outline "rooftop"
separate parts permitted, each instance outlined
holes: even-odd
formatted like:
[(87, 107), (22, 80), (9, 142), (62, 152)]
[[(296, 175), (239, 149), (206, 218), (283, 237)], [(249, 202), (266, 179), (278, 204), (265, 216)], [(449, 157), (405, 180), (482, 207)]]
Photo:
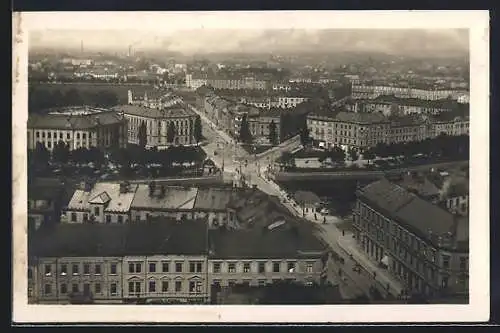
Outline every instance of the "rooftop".
[(51, 229), (45, 229), (35, 233), (30, 242), (30, 254), (39, 257), (78, 257), (140, 255), (172, 254), (181, 255), (202, 255), (206, 253), (207, 243), (207, 226), (203, 221), (195, 220), (188, 220), (181, 223), (162, 217), (151, 219), (147, 222), (131, 224), (60, 224)]
[(123, 117), (118, 112), (112, 111), (103, 111), (101, 112), (72, 114), (60, 113), (51, 113), (42, 115), (30, 113), (28, 119), (28, 128), (41, 129), (72, 129), (77, 130), (90, 129), (98, 126), (116, 124), (124, 121)]
[(156, 184), (154, 193), (150, 194), (149, 184), (140, 184), (135, 192), (135, 196), (130, 207), (135, 208), (168, 209), (173, 209), (180, 210), (184, 209), (189, 210), (193, 209), (196, 198), (199, 189), (195, 188), (178, 186), (164, 186), (164, 193), (162, 193), (161, 186)]
[(333, 110), (323, 111), (316, 111), (310, 114), (308, 117), (313, 119), (318, 118), (327, 118), (332, 121), (337, 121), (350, 123), (363, 124), (381, 123), (389, 121), (387, 117), (380, 113), (362, 113), (352, 112)]
[(120, 183), (102, 182), (98, 182), (88, 191), (83, 189), (79, 189), (75, 191), (67, 207), (68, 210), (80, 210), (89, 211), (91, 204), (105, 204), (104, 212), (128, 212), (130, 209), (138, 186), (135, 184), (131, 184), (127, 192), (122, 194), (120, 190), (121, 186)]
[(278, 225), (276, 222), (276, 227), (269, 228), (270, 222), (267, 226), (260, 228), (241, 230), (232, 230), (218, 229), (209, 231), (209, 242), (211, 250), (211, 257), (223, 259), (292, 259), (304, 257), (313, 258), (319, 258), (323, 253), (326, 248), (323, 242), (316, 238), (308, 227), (298, 224), (291, 225), (287, 223)]
[(439, 248), (439, 238), (451, 234), (453, 238), (453, 243), (449, 246), (452, 248), (456, 247), (462, 250), (468, 250), (468, 218), (460, 217), (455, 215), (432, 203), (421, 198), (417, 195), (410, 192), (401, 186), (395, 184), (385, 179), (381, 179), (366, 186), (357, 192), (358, 197), (384, 212), (399, 222), (403, 226), (420, 237), (429, 241)]
[(176, 104), (169, 107), (161, 109), (149, 108), (144, 106), (138, 105), (122, 105), (113, 107), (113, 110), (117, 111), (121, 111), (127, 115), (131, 115), (143, 117), (156, 118), (167, 118), (184, 117), (193, 116), (196, 114), (181, 104)]

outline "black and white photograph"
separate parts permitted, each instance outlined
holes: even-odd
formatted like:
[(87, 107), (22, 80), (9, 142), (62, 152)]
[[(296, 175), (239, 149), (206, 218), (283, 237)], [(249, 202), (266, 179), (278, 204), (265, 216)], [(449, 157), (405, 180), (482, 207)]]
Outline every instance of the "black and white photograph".
[(14, 318), (29, 321), (295, 322), (360, 322), (486, 320), (489, 314), (489, 271), (488, 120), (489, 108), (488, 11), (372, 12), (267, 12), (34, 12), (13, 14), (13, 146)]

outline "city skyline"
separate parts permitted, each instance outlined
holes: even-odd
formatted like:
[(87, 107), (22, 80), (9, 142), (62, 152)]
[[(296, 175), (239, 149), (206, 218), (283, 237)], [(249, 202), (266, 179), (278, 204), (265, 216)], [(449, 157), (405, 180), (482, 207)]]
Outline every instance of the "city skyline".
[(369, 52), (401, 55), (428, 56), (426, 55), (457, 56), (466, 55), (468, 51), (468, 31), (457, 29), (441, 29), (437, 30), (419, 29), (404, 30), (394, 29), (369, 30), (365, 29), (206, 29), (191, 29), (154, 34), (154, 33), (135, 30), (126, 31), (108, 30), (93, 31), (85, 30), (32, 30), (29, 37), (30, 49), (41, 48), (81, 49), (82, 42), (86, 50), (98, 51), (127, 50), (129, 45), (138, 50), (149, 51), (158, 50), (181, 53), (185, 55), (219, 53), (307, 53), (313, 51), (317, 53), (356, 52)]

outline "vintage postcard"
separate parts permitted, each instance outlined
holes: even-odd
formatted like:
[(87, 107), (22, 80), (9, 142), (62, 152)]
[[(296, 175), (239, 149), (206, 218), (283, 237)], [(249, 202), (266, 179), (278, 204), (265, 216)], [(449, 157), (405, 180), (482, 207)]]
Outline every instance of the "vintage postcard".
[(312, 323), (485, 321), (489, 315), (489, 16), (487, 11), (272, 11), (264, 12), (25, 12), (13, 13), (13, 318), (16, 323), (51, 322), (185, 322)]

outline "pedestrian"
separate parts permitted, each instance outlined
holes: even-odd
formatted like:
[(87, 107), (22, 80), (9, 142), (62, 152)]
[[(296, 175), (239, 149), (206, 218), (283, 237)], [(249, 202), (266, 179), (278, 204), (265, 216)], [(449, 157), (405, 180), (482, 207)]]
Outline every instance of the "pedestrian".
[(342, 236), (345, 236), (345, 232), (346, 231), (342, 230)]
[(324, 215), (323, 220), (323, 224), (326, 224), (326, 218)]

